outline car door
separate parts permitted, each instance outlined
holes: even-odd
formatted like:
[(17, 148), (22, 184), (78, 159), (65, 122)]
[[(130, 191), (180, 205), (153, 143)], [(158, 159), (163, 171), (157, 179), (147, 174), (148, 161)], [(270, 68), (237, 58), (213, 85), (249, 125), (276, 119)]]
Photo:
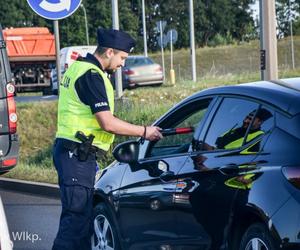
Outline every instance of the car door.
[[(190, 157), (188, 151), (192, 141), (194, 131), (193, 127), (197, 127), (200, 121), (205, 120), (206, 115), (212, 99), (208, 98), (200, 101), (196, 100), (181, 106), (161, 120), (157, 125), (163, 128), (173, 129), (173, 133), (170, 133), (161, 140), (157, 142), (146, 142), (140, 147), (141, 158), (137, 164), (130, 164), (124, 175), (119, 193), (119, 223), (121, 232), (127, 244), (127, 249), (153, 249), (153, 247), (160, 247), (166, 245), (174, 245), (179, 246), (176, 227), (176, 215), (173, 209), (173, 199), (177, 185), (177, 172), (184, 166), (186, 161)], [(179, 135), (176, 131), (180, 131)]]
[[(9, 137), (4, 135), (9, 133), (8, 120), (8, 110), (6, 94), (6, 87), (7, 81), (5, 69), (5, 55), (6, 57), (5, 49), (5, 45), (4, 41), (1, 41), (0, 56), (0, 146), (1, 144), (0, 152), (0, 156), (3, 155), (7, 154), (9, 147)], [(1, 40), (3, 40), (2, 34), (2, 30), (0, 30), (1, 32), (0, 37), (1, 35)]]
[[(184, 242), (186, 242), (187, 249), (198, 246), (204, 242), (208, 243), (205, 249), (218, 249), (222, 246), (225, 247), (227, 243), (224, 239), (228, 236), (230, 228), (230, 223), (233, 217), (233, 203), (238, 195), (240, 202), (246, 202), (249, 188), (251, 188), (251, 182), (260, 176), (246, 173), (255, 170), (257, 163), (252, 161), (261, 149), (262, 145), (272, 129), (274, 116), (272, 112), (258, 103), (246, 99), (225, 97), (220, 103), (220, 105), (215, 114), (211, 113), (210, 116), (211, 122), (205, 125), (207, 129), (203, 129), (198, 138), (195, 138), (190, 155), (185, 164), (178, 174), (178, 183), (176, 193), (174, 199), (178, 229), (178, 237)], [(252, 119), (245, 130), (242, 140), (234, 139), (241, 144), (235, 144), (230, 148), (218, 148), (217, 145), (221, 137), (241, 127), (246, 126), (245, 121), (249, 114), (253, 114)], [(261, 123), (259, 129), (263, 133), (258, 133), (256, 137), (250, 136), (254, 130), (254, 124), (259, 110), (264, 110), (267, 115), (266, 120)]]
[(14, 98), (14, 86), (11, 84), (12, 80), (11, 72), (7, 54), (6, 50), (6, 46), (3, 37), (1, 26), (0, 27), (0, 174), (4, 173), (16, 165), (17, 161), (18, 153), (18, 138), (16, 132), (16, 121), (17, 123), (16, 108)]

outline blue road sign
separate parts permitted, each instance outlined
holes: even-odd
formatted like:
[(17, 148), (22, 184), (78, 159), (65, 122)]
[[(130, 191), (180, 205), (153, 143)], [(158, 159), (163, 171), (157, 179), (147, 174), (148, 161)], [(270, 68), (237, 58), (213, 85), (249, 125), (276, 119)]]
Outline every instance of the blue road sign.
[(39, 15), (47, 19), (53, 20), (57, 20), (65, 18), (73, 14), (81, 4), (81, 0), (27, 0), (28, 3), (33, 10), (35, 12)]

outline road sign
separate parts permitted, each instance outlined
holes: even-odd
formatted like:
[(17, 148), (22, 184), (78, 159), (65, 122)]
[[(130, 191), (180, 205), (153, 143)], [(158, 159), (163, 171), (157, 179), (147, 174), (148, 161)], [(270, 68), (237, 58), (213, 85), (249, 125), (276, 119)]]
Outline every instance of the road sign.
[(178, 37), (178, 32), (174, 29), (170, 29), (172, 30), (169, 30), (167, 34), (167, 38), (168, 42), (169, 42), (173, 44), (177, 41)]
[(53, 20), (57, 20), (65, 18), (73, 14), (81, 4), (81, 0), (27, 0), (27, 1), (29, 5), (33, 10), (35, 12), (39, 15), (47, 19)]
[(164, 34), (162, 36), (162, 40), (160, 36), (157, 37), (157, 41), (160, 48), (161, 47), (163, 46), (165, 48), (167, 46), (168, 42), (167, 36)]
[[(160, 21), (156, 22), (158, 32), (162, 32), (163, 32), (167, 24), (167, 22), (165, 21)], [(162, 28), (162, 31), (161, 30)]]

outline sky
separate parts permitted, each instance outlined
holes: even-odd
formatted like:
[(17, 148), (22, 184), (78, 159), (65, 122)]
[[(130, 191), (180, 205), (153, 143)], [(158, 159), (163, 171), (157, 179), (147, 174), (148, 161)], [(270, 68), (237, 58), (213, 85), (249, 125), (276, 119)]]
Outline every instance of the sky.
[(257, 2), (253, 5), (252, 6), (253, 12), (254, 10), (253, 16), (255, 17), (259, 15), (259, 1), (255, 1)]

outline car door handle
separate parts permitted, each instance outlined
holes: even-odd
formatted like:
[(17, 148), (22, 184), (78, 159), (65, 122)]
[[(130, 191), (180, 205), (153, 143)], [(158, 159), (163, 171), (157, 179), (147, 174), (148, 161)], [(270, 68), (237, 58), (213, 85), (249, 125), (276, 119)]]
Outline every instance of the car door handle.
[(168, 181), (172, 179), (175, 175), (176, 174), (172, 171), (166, 171), (162, 173), (159, 177), (160, 179), (164, 181)]
[(260, 168), (256, 165), (258, 164), (250, 164), (252, 165), (244, 164), (240, 165), (234, 164), (229, 164), (222, 167), (218, 170), (224, 174), (236, 174), (243, 173), (256, 170)]

